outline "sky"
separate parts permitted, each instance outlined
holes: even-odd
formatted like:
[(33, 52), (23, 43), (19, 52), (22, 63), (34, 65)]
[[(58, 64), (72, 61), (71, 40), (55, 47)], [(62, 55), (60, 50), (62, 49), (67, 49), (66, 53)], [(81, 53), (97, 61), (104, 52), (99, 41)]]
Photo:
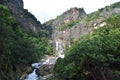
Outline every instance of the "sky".
[(26, 9), (34, 15), (35, 15), (36, 18), (42, 23), (43, 23), (51, 19), (53, 19), (57, 17), (57, 16), (62, 14), (64, 12), (68, 10), (73, 7), (84, 8), (85, 12), (89, 14), (90, 13), (96, 11), (101, 8), (106, 7), (104, 6), (109, 5), (116, 2), (119, 2), (120, 0), (23, 0), (24, 2), (24, 8)]

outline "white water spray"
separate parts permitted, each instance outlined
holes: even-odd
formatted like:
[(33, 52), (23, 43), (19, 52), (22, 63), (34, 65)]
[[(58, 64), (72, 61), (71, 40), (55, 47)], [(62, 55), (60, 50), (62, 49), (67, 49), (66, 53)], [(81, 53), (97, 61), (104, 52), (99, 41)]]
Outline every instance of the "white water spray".
[(36, 73), (36, 69), (45, 64), (49, 64), (47, 65), (51, 64), (49, 65), (54, 64), (55, 64), (56, 61), (59, 57), (64, 58), (63, 50), (64, 50), (62, 45), (60, 41), (56, 40), (55, 42), (56, 46), (56, 56), (58, 57), (48, 57), (45, 61), (37, 63), (33, 63), (32, 66), (34, 68), (35, 68), (32, 73), (28, 74), (25, 80), (38, 80), (39, 78), (37, 74)]

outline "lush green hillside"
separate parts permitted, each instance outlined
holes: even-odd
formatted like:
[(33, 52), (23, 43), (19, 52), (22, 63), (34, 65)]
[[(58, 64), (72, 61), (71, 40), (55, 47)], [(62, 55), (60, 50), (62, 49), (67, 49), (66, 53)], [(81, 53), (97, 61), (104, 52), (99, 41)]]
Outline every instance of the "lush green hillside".
[[(62, 45), (68, 45), (70, 40), (72, 44), (70, 48), (66, 47), (67, 48), (65, 52), (65, 58), (63, 59), (59, 58), (56, 64), (55, 65), (54, 72), (55, 76), (53, 80), (119, 80), (120, 78), (120, 15), (118, 15), (120, 12), (119, 7), (120, 9), (120, 2), (111, 5), (101, 9), (88, 15), (85, 13), (84, 9), (72, 8), (66, 12), (54, 19), (42, 25), (28, 10), (23, 9), (23, 1), (21, 0), (0, 0), (0, 80), (19, 80), (19, 77), (24, 74), (22, 73), (27, 73), (26, 71), (26, 67), (27, 67), (32, 63), (39, 61), (43, 56), (43, 55), (52, 53), (52, 48), (48, 41), (48, 38), (53, 40), (53, 44), (54, 46), (54, 41), (58, 40), (61, 41)], [(102, 22), (106, 22), (105, 26), (99, 28), (99, 27)], [(94, 29), (97, 25), (99, 29)], [(76, 39), (81, 38), (78, 40)], [(93, 32), (91, 31), (94, 30)], [(87, 34), (89, 35), (84, 35)]]
[(25, 68), (27, 64), (28, 65), (41, 59), (41, 57), (45, 54), (51, 53), (51, 47), (48, 43), (48, 39), (44, 37), (39, 37), (37, 34), (33, 33), (31, 34), (35, 34), (31, 36), (22, 30), (20, 25), (16, 22), (15, 18), (12, 16), (11, 15), (7, 7), (2, 5), (0, 5), (0, 80), (17, 80), (17, 79), (21, 74), (21, 73), (25, 72)]
[(54, 80), (119, 80), (120, 78), (120, 41), (120, 15), (112, 15), (111, 17), (106, 20), (107, 24), (107, 25), (96, 30), (91, 33), (92, 34), (86, 35), (84, 36), (72, 45), (65, 53), (66, 55), (64, 59), (58, 59), (58, 60), (56, 64), (54, 70), (55, 75), (56, 73), (56, 79)]

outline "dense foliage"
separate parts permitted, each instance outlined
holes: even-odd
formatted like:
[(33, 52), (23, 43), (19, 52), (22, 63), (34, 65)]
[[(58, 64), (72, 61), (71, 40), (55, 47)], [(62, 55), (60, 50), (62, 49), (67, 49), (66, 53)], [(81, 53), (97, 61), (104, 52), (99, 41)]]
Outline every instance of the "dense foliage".
[(88, 16), (87, 14), (87, 17), (83, 18), (85, 19), (85, 21), (89, 22), (99, 18), (103, 16), (99, 15), (106, 10), (107, 11), (113, 10), (113, 8), (120, 8), (120, 2), (117, 2), (109, 6), (104, 7), (106, 8), (101, 8), (97, 10), (99, 11), (96, 11), (92, 13), (91, 12)]
[(79, 20), (71, 20), (71, 21), (65, 24), (63, 24), (57, 28), (59, 28), (59, 30), (63, 30), (72, 28), (74, 26), (81, 21)]
[(97, 12), (94, 12), (88, 15), (87, 16), (85, 19), (85, 21), (89, 22), (95, 19), (99, 18), (100, 11), (95, 11)]
[(120, 41), (120, 24), (119, 26), (120, 20), (120, 15), (114, 15), (112, 16), (106, 20), (107, 24), (107, 25), (98, 29), (94, 31), (90, 34), (85, 36), (80, 39), (75, 43), (65, 52), (66, 54), (65, 58), (63, 59), (59, 58), (57, 62), (54, 69), (54, 73), (56, 74), (56, 80), (119, 80), (120, 78)]
[(36, 35), (37, 36), (32, 36), (28, 34), (21, 29), (21, 27), (11, 15), (9, 12), (8, 8), (6, 6), (0, 5), (0, 80), (17, 80), (17, 78), (20, 72), (24, 71), (23, 67), (24, 68), (27, 65), (37, 61), (38, 60), (40, 60), (44, 54), (52, 53), (51, 52), (52, 50), (50, 44), (48, 44), (48, 39), (44, 37), (40, 37)]
[(111, 8), (120, 8), (120, 2), (118, 2), (113, 4), (112, 3)]

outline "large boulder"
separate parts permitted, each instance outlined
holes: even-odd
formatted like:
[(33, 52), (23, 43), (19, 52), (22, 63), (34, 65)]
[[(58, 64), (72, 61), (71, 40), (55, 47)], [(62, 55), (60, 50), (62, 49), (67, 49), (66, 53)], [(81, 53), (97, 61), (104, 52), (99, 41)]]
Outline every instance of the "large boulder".
[(49, 74), (44, 76), (43, 76), (38, 79), (39, 80), (50, 80), (53, 76), (53, 74)]
[(24, 80), (26, 78), (27, 74), (31, 73), (33, 71), (32, 67), (28, 67), (30, 66), (26, 67), (25, 72), (21, 75), (19, 79), (22, 80)]
[(40, 66), (41, 67), (36, 70), (37, 75), (44, 76), (49, 74), (52, 73), (54, 66), (53, 64), (44, 64)]

